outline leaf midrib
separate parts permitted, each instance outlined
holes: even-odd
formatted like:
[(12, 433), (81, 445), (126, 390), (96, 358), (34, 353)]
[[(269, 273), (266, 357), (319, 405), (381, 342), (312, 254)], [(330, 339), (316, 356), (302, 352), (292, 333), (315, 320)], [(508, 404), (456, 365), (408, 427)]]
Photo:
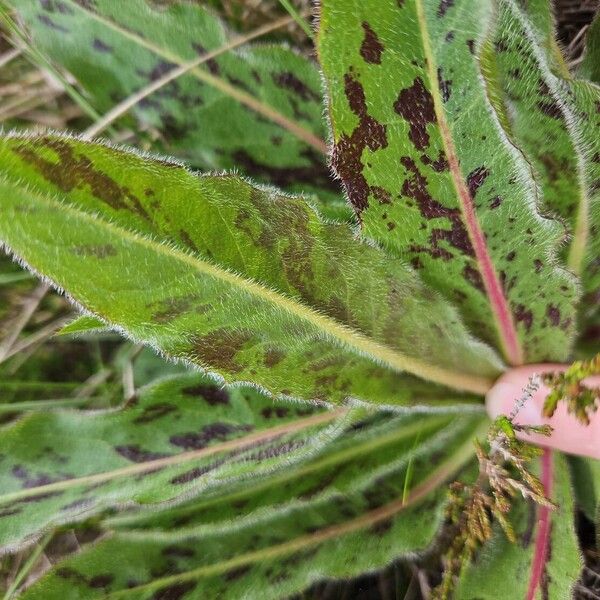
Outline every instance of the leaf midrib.
[(499, 337), (504, 356), (511, 365), (516, 366), (524, 363), (523, 351), (519, 342), (514, 321), (493, 262), (488, 251), (484, 233), (481, 229), (475, 209), (473, 199), (466, 185), (442, 101), (437, 75), (437, 63), (431, 46), (423, 0), (415, 0), (419, 34), (421, 38), (426, 65), (425, 69), (433, 98), (434, 110), (438, 123), (440, 135), (447, 159), (451, 176), (460, 208), (463, 222), (474, 250), (478, 266)]
[[(57, 201), (32, 190), (27, 190), (27, 194), (39, 202), (57, 210), (70, 213), (76, 218), (91, 223), (96, 227), (103, 228), (117, 237), (186, 264), (198, 271), (234, 287), (306, 322), (328, 337), (333, 343), (356, 354), (368, 357), (376, 363), (387, 367), (394, 371), (411, 373), (425, 380), (440, 384), (456, 390), (485, 395), (493, 384), (493, 380), (486, 377), (452, 371), (405, 355), (369, 338), (345, 325), (320, 313), (296, 300), (254, 281), (212, 264), (205, 260), (167, 244), (159, 243), (136, 232), (132, 232), (113, 223), (106, 221), (98, 216), (78, 209), (68, 204)], [(204, 365), (209, 371), (213, 370), (210, 365)]]

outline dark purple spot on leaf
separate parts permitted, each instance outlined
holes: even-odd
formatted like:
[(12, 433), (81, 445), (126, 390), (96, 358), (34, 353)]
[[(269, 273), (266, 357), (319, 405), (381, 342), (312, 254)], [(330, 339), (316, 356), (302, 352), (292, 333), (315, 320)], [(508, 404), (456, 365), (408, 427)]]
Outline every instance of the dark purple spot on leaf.
[(205, 426), (198, 432), (190, 432), (182, 434), (174, 435), (169, 438), (170, 443), (176, 446), (181, 447), (187, 450), (195, 450), (204, 448), (210, 443), (215, 440), (221, 441), (227, 439), (231, 434), (239, 432), (247, 432), (254, 428), (250, 425), (233, 425), (226, 423), (216, 422)]
[(482, 278), (479, 270), (469, 265), (466, 265), (463, 270), (463, 275), (466, 281), (474, 287), (480, 291), (484, 292), (484, 286)]
[(375, 64), (381, 64), (381, 56), (384, 50), (384, 47), (378, 39), (377, 35), (366, 21), (362, 21), (362, 26), (364, 33), (364, 37), (360, 49), (360, 53), (366, 63)]
[(303, 101), (307, 101), (311, 100), (315, 102), (320, 102), (321, 100), (320, 95), (315, 92), (305, 83), (301, 80), (293, 73), (288, 71), (272, 75), (273, 80), (278, 86), (288, 90), (300, 97)]
[(368, 206), (369, 187), (363, 173), (364, 166), (362, 162), (363, 151), (368, 148), (372, 151), (387, 147), (386, 126), (381, 124), (368, 114), (365, 94), (362, 84), (349, 73), (344, 76), (344, 91), (351, 110), (359, 119), (358, 125), (350, 135), (342, 134), (333, 149), (331, 162), (334, 169), (343, 182), (350, 201), (358, 215)]
[(489, 174), (489, 170), (482, 166), (472, 171), (467, 177), (467, 184), (469, 192), (472, 198), (474, 198), (478, 191), (485, 181)]
[(454, 0), (441, 0), (439, 5), (438, 8), (437, 13), (438, 17), (444, 17), (446, 13), (454, 4)]
[(516, 304), (513, 311), (514, 316), (517, 323), (524, 323), (525, 329), (529, 332), (532, 326), (533, 322), (533, 315), (532, 311), (528, 309), (525, 305), (521, 304)]
[(63, 33), (69, 33), (68, 29), (56, 23), (47, 15), (38, 15), (38, 20), (44, 25), (56, 31)]
[(179, 600), (189, 592), (197, 586), (194, 582), (182, 582), (162, 588), (155, 592), (151, 598), (151, 600)]
[(229, 395), (225, 388), (214, 385), (199, 384), (199, 385), (186, 387), (182, 389), (182, 393), (186, 395), (203, 398), (210, 406), (223, 405), (229, 405)]
[(397, 99), (394, 104), (394, 110), (401, 116), (408, 121), (410, 127), (409, 138), (418, 150), (424, 150), (429, 144), (429, 135), (427, 132), (427, 124), (436, 122), (433, 99), (430, 93), (426, 88), (421, 78), (417, 77), (414, 81), (412, 86), (401, 91)]
[(146, 424), (162, 417), (176, 410), (175, 406), (165, 403), (158, 403), (144, 408), (142, 414), (137, 417), (133, 420), (133, 424)]
[(94, 50), (95, 50), (102, 53), (111, 53), (112, 51), (112, 47), (105, 43), (100, 39), (98, 38), (94, 38), (93, 42), (93, 46)]
[(448, 80), (444, 79), (443, 75), (443, 71), (440, 66), (437, 71), (438, 84), (443, 102), (447, 102), (449, 100), (451, 92), (451, 88), (452, 80)]
[(164, 458), (168, 454), (153, 452), (141, 449), (138, 445), (123, 445), (115, 447), (115, 451), (128, 460), (137, 463), (141, 463)]
[(558, 307), (550, 304), (547, 308), (546, 313), (549, 320), (553, 326), (558, 326), (560, 323), (561, 314)]
[(110, 585), (114, 581), (114, 576), (110, 574), (101, 574), (91, 578), (89, 581), (89, 586), (93, 588), (104, 588)]

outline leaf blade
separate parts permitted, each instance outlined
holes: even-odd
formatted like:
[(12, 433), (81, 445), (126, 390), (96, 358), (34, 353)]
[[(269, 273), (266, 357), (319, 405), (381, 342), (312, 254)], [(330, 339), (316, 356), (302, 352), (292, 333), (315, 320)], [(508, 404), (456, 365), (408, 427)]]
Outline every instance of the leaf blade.
[[(57, 283), (94, 313), (169, 354), (216, 370), (231, 380), (251, 380), (275, 393), (333, 402), (349, 397), (394, 403), (388, 388), (401, 382), (392, 371), (402, 367), (483, 394), (500, 365), (491, 351), (471, 338), (450, 307), (427, 290), (408, 270), (388, 265), (384, 254), (365, 244), (358, 244), (346, 226), (326, 223), (299, 199), (277, 198), (233, 176), (197, 177), (178, 166), (135, 156), (97, 144), (46, 136), (35, 141), (17, 137), (6, 141), (0, 164), (12, 168), (10, 177), (24, 176), (39, 190), (62, 194), (58, 202), (32, 188), (4, 192), (3, 209), (12, 216), (0, 225), (0, 236), (38, 270), (58, 278)], [(309, 338), (321, 357), (331, 361), (331, 342), (340, 350), (336, 363), (355, 372), (353, 378), (330, 367), (327, 376), (304, 372), (302, 365)], [(419, 311), (426, 305), (429, 315), (440, 315), (433, 329), (420, 321)], [(86, 263), (95, 268), (96, 278), (93, 284), (81, 278), (81, 267)], [(55, 246), (57, 232), (68, 231), (68, 248)], [(260, 365), (248, 352), (251, 346), (265, 358)], [(267, 357), (271, 347), (280, 353), (274, 362)], [(160, 272), (159, 285), (147, 287)], [(120, 281), (126, 273), (130, 283), (124, 287)], [(295, 332), (297, 340), (290, 340), (287, 331)], [(449, 344), (440, 347), (439, 340), (446, 338)], [(215, 309), (215, 293), (222, 305)], [(146, 292), (132, 294), (131, 287)], [(126, 172), (119, 164), (127, 159)], [(197, 200), (190, 206), (189, 195)], [(337, 280), (339, 289), (330, 287)]]
[[(362, 217), (364, 233), (413, 262), (427, 282), (458, 304), (465, 319), (477, 334), (505, 349), (505, 358), (512, 363), (547, 359), (553, 351), (565, 357), (564, 350), (572, 342), (574, 305), (577, 298), (574, 279), (557, 265), (556, 252), (561, 236), (561, 225), (541, 217), (535, 204), (536, 190), (527, 165), (503, 133), (482, 86), (477, 58), (479, 40), (491, 18), (490, 3), (455, 2), (450, 5), (418, 1), (381, 3), (374, 12), (357, 2), (351, 11), (334, 0), (323, 3), (319, 51), (328, 86), (334, 141), (333, 165), (344, 183), (351, 201)], [(568, 315), (564, 331), (552, 331), (538, 302), (539, 294), (558, 299)], [(532, 257), (511, 252), (514, 240), (529, 237), (528, 242), (540, 253), (538, 274), (531, 270)], [(398, 179), (398, 160), (404, 169)], [(379, 48), (370, 57), (369, 46)], [(399, 39), (411, 41), (400, 46)], [(422, 26), (415, 32), (415, 22)]]

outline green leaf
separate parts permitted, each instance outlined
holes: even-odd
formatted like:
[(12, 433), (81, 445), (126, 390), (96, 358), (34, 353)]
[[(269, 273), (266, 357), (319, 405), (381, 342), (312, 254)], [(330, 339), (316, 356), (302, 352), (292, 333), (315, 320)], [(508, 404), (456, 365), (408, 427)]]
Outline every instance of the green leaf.
[(31, 268), (49, 278), (92, 314), (172, 357), (194, 363), (219, 374), (227, 381), (255, 382), (274, 395), (334, 403), (356, 399), (393, 406), (446, 404), (457, 395), (413, 377), (476, 393), (485, 393), (502, 367), (492, 351), (471, 337), (451, 306), (420, 282), (411, 270), (373, 246), (357, 240), (347, 225), (326, 223), (305, 201), (257, 188), (236, 176), (198, 176), (164, 159), (138, 156), (124, 150), (53, 135), (33, 138), (15, 136), (0, 140), (0, 172), (6, 179), (0, 186), (0, 239)]
[(585, 34), (585, 46), (583, 60), (577, 70), (577, 75), (594, 83), (600, 85), (600, 13), (598, 13), (588, 28)]
[[(536, 176), (543, 189), (545, 204), (569, 223), (572, 235), (567, 252), (567, 261), (571, 270), (581, 276), (584, 290), (582, 305), (582, 322), (587, 320), (586, 309), (597, 310), (600, 287), (600, 267), (597, 260), (600, 249), (600, 237), (597, 233), (600, 223), (600, 140), (597, 134), (600, 118), (597, 108), (600, 102), (600, 88), (586, 81), (573, 79), (568, 73), (561, 78), (553, 72), (552, 58), (544, 42), (545, 38), (530, 24), (529, 17), (534, 11), (523, 12), (515, 0), (504, 0), (499, 4), (498, 17), (493, 36), (493, 50), (488, 53), (487, 61), (495, 61), (498, 81), (488, 77), (489, 86), (499, 85), (505, 97), (506, 112), (511, 122), (510, 136), (533, 164)], [(547, 315), (550, 320), (559, 321), (561, 316), (551, 306)], [(546, 5), (545, 12), (550, 14), (550, 8)]]
[(88, 315), (81, 315), (76, 318), (63, 327), (56, 335), (64, 335), (79, 334), (93, 332), (97, 332), (106, 329), (106, 324), (101, 320), (96, 317)]
[[(348, 212), (338, 186), (330, 175), (325, 163), (326, 152), (320, 77), (315, 64), (285, 46), (253, 45), (219, 54), (162, 87), (136, 104), (131, 110), (142, 126), (159, 130), (165, 142), (157, 147), (203, 169), (236, 169), (254, 178), (291, 191), (317, 193), (334, 216), (346, 216)], [(129, 0), (125, 5), (109, 0), (99, 0), (92, 3), (64, 0), (60, 3), (19, 0), (13, 6), (27, 27), (35, 45), (46, 56), (72, 73), (89, 94), (95, 107), (103, 112), (158, 80), (172, 70), (206, 53), (225, 48), (235, 38), (210, 11), (194, 3), (178, 0), (159, 6), (143, 0)]]
[[(286, 598), (323, 578), (344, 578), (381, 567), (400, 556), (427, 548), (441, 519), (445, 492), (437, 486), (473, 457), (472, 435), (480, 419), (454, 419), (440, 430), (440, 423), (431, 429), (432, 415), (421, 419), (405, 416), (391, 419), (371, 421), (341, 437), (314, 460), (269, 478), (250, 483), (235, 494), (217, 496), (167, 511), (145, 514), (146, 522), (111, 521), (118, 528), (101, 540), (60, 564), (22, 597), (29, 600), (37, 598), (162, 597), (177, 593), (188, 598)], [(402, 492), (410, 459), (416, 464), (409, 493), (402, 501)], [(442, 448), (448, 459), (438, 462), (431, 458)]]
[(519, 501), (511, 513), (511, 520), (515, 525), (518, 542), (512, 545), (498, 528), (494, 540), (483, 548), (476, 561), (468, 567), (458, 587), (456, 595), (457, 600), (477, 598), (484, 600), (496, 600), (499, 596), (499, 590), (510, 590), (511, 597), (517, 598), (559, 600), (570, 598), (572, 589), (579, 576), (582, 565), (573, 519), (574, 506), (565, 456), (555, 454), (552, 460), (551, 497), (558, 507), (555, 511)]
[(600, 461), (583, 457), (575, 456), (569, 456), (568, 459), (571, 472), (572, 483), (575, 496), (578, 505), (590, 521), (595, 523), (600, 514)]
[(500, 347), (510, 364), (567, 358), (574, 334), (575, 306), (578, 295), (573, 277), (557, 265), (556, 250), (565, 230), (558, 222), (542, 217), (536, 204), (537, 189), (528, 164), (506, 135), (488, 97), (479, 65), (482, 39), (493, 21), (492, 1), (382, 0), (376, 4), (342, 0), (323, 0), (320, 18), (319, 55), (326, 79), (334, 141), (332, 162), (361, 220), (365, 235), (377, 240), (419, 269), (423, 279), (458, 305), (467, 324), (478, 335)]
[(44, 530), (62, 523), (77, 521), (116, 505), (168, 501), (192, 493), (197, 494), (225, 483), (270, 472), (282, 463), (288, 467), (303, 457), (309, 456), (340, 433), (346, 419), (340, 411), (324, 412), (298, 404), (274, 406), (271, 399), (255, 390), (242, 387), (224, 389), (201, 374), (191, 373), (165, 379), (143, 389), (121, 409), (89, 412), (68, 410), (36, 412), (5, 428), (0, 443), (0, 548), (12, 550), (36, 537)]

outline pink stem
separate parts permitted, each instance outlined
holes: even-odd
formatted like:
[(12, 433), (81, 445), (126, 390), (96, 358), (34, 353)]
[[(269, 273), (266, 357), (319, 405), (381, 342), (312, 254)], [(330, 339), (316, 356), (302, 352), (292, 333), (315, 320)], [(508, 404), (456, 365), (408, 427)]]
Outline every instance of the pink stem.
[(473, 200), (464, 180), (457, 155), (455, 151), (449, 126), (443, 119), (438, 119), (443, 140), (444, 140), (449, 167), (460, 200), (464, 220), (474, 251), (482, 279), (498, 329), (501, 343), (506, 358), (513, 367), (523, 364), (523, 353), (518, 338), (514, 322), (504, 292), (487, 247), (487, 241), (478, 221)]
[[(550, 537), (551, 523), (550, 507), (542, 506), (539, 509), (538, 525), (535, 543), (535, 547), (531, 569), (531, 575), (526, 596), (526, 600), (534, 600), (536, 592), (539, 587), (548, 557), (548, 553)], [(541, 480), (546, 497), (551, 498), (553, 478), (553, 458), (551, 449), (545, 449), (541, 459)]]

